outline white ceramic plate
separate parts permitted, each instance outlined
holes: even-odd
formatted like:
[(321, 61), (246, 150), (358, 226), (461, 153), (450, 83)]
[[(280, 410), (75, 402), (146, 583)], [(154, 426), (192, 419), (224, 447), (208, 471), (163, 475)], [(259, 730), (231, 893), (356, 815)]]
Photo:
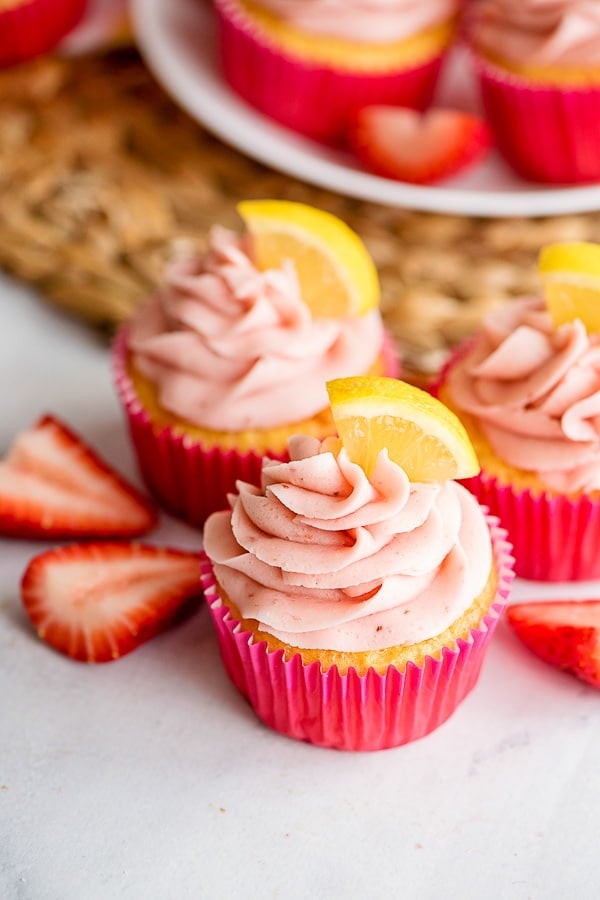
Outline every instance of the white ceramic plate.
[[(280, 127), (257, 112), (231, 92), (220, 76), (216, 57), (213, 18), (208, 4), (198, 0), (133, 0), (133, 23), (140, 49), (148, 65), (167, 91), (191, 116), (224, 141), (258, 161), (308, 182), (346, 195), (400, 207), (427, 211), (488, 216), (536, 216), (600, 210), (600, 186), (550, 189), (529, 184), (517, 178), (495, 153), (467, 173), (436, 186), (417, 186), (378, 177), (359, 170), (348, 155), (321, 146)], [(456, 53), (447, 67), (436, 102), (468, 109), (477, 109), (477, 96), (464, 59)]]

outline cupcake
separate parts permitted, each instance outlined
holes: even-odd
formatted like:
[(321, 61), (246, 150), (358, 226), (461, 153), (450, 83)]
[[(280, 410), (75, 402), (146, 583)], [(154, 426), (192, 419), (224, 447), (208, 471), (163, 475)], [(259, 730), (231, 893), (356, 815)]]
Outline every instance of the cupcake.
[(486, 114), (495, 132), (498, 146), (508, 162), (523, 178), (546, 183), (580, 183), (600, 180), (600, 4), (591, 0), (474, 0), (468, 8), (467, 31), (472, 46)]
[[(399, 451), (382, 445), (401, 433), (382, 430), (369, 435), (375, 463), (368, 469), (351, 458), (357, 455), (336, 440), (297, 435), (289, 440), (290, 462), (264, 459), (260, 487), (240, 482), (227, 510), (216, 513), (207, 520), (204, 533), (203, 583), (227, 674), (264, 723), (285, 735), (326, 747), (348, 750), (375, 750), (398, 746), (428, 734), (444, 722), (475, 685), (493, 631), (508, 594), (512, 573), (510, 551), (496, 519), (487, 517), (473, 496), (454, 480), (412, 481), (409, 448), (405, 467), (395, 460)], [(371, 396), (371, 402), (395, 416), (387, 398), (402, 395), (414, 412), (442, 405), (415, 387), (383, 377), (333, 381), (334, 393), (357, 381)], [(367, 449), (358, 418), (352, 424), (354, 438)], [(438, 418), (436, 431), (444, 436), (445, 422)], [(435, 449), (426, 455), (436, 471)]]
[[(356, 235), (332, 215), (300, 205), (274, 202), (249, 204), (249, 216), (264, 207), (289, 220), (298, 244), (283, 239), (282, 250), (265, 233), (255, 240), (250, 232), (240, 236), (217, 226), (211, 231), (204, 255), (174, 261), (167, 268), (163, 284), (119, 332), (114, 347), (114, 376), (144, 480), (155, 497), (167, 510), (199, 526), (211, 511), (224, 508), (238, 478), (258, 483), (263, 455), (287, 459), (287, 437), (299, 430), (321, 439), (335, 432), (325, 387), (327, 378), (355, 373), (398, 373), (392, 340), (386, 335), (378, 306), (377, 279), (370, 257)], [(302, 230), (304, 221), (317, 228), (325, 223), (342, 264), (349, 252), (353, 256), (348, 265), (357, 285), (363, 272), (364, 310), (353, 314), (319, 315), (315, 306), (344, 298), (341, 270), (336, 286), (334, 268), (325, 266), (324, 248), (307, 251)], [(266, 255), (273, 265), (259, 267), (256, 253)], [(284, 257), (297, 252), (303, 261)], [(323, 290), (318, 289), (320, 262)], [(272, 228), (285, 228), (282, 220)]]
[(55, 47), (61, 39), (71, 31), (79, 21), (86, 7), (86, 0), (7, 0), (0, 0), (0, 67), (7, 66), (30, 59)]
[(481, 465), (481, 473), (465, 484), (502, 521), (514, 546), (517, 575), (541, 581), (569, 581), (600, 578), (600, 336), (587, 330), (585, 322), (577, 316), (558, 325), (541, 297), (516, 299), (486, 318), (478, 334), (456, 351), (442, 374), (437, 389), (438, 397), (456, 412), (468, 431)]
[(343, 139), (348, 125), (356, 111), (371, 104), (391, 104), (423, 109), (430, 103), (445, 54), (453, 38), (461, 0), (282, 0), (215, 0), (219, 35), (219, 48), (223, 74), (230, 86), (245, 100), (264, 114), (285, 126), (316, 140), (337, 142)]

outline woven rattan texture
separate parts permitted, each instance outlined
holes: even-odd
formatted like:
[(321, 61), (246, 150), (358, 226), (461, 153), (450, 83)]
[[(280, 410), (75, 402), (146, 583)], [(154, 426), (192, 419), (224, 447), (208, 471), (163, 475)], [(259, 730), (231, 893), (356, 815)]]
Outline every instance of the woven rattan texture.
[(516, 295), (537, 290), (536, 259), (541, 244), (559, 240), (600, 240), (600, 213), (540, 219), (485, 219), (411, 212), (340, 196), (265, 168), (213, 138), (170, 100), (134, 52), (76, 59), (48, 59), (0, 72), (0, 267), (37, 287), (47, 299), (109, 330), (128, 317), (159, 281), (166, 258), (190, 246), (201, 248), (212, 223), (239, 228), (235, 205), (242, 198), (287, 198), (320, 206), (342, 217), (363, 237), (375, 260), (381, 276), (384, 316), (408, 365), (418, 373), (435, 373), (455, 343), (473, 331), (486, 311)]

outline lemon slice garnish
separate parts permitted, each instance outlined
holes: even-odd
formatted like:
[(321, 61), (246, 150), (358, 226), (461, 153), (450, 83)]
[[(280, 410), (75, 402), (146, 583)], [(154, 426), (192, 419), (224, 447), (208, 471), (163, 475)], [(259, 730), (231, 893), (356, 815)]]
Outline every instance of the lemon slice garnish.
[(546, 304), (556, 327), (580, 318), (589, 333), (600, 332), (600, 244), (580, 242), (581, 243), (560, 243), (549, 245), (542, 250), (539, 258), (538, 271), (543, 282)]
[(338, 318), (363, 315), (379, 305), (380, 291), (377, 273), (373, 262), (362, 240), (341, 220), (329, 213), (307, 205), (288, 201), (264, 200), (260, 201), (244, 201), (238, 205), (238, 210), (251, 235), (256, 264), (262, 270), (279, 267), (285, 259), (293, 260), (299, 279), (303, 298), (314, 316)]
[(371, 376), (362, 376), (338, 379), (328, 382), (327, 387), (333, 416), (341, 441), (351, 460), (359, 464), (369, 475), (380, 451), (386, 448), (391, 459), (402, 467), (412, 482), (438, 482), (456, 478), (467, 478), (477, 474), (480, 468), (471, 442), (461, 422), (446, 406), (426, 392), (407, 383), (391, 378)]

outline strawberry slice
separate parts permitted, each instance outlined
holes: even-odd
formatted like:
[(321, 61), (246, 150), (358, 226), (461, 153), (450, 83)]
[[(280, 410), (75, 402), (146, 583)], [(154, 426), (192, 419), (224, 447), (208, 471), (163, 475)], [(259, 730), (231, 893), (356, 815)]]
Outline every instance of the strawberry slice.
[(78, 660), (97, 663), (110, 661), (128, 653), (166, 628), (191, 608), (191, 599), (201, 595), (199, 558), (197, 554), (173, 549), (126, 542), (74, 544), (49, 550), (32, 559), (23, 576), (21, 587), (23, 605), (40, 638), (61, 653)]
[(153, 505), (119, 475), (77, 435), (55, 417), (46, 414), (31, 428), (17, 437), (8, 454), (0, 464), (0, 533), (14, 537), (37, 539), (54, 539), (94, 537), (126, 538), (145, 534), (156, 524), (157, 516)]
[(600, 689), (600, 600), (522, 602), (511, 606), (507, 610), (508, 621), (518, 636), (530, 650), (547, 663), (570, 672), (582, 680)]
[(376, 174), (390, 179), (413, 183), (424, 184), (448, 177), (475, 163), (489, 150), (492, 142), (490, 127), (479, 117), (460, 110), (435, 108), (423, 113), (403, 107), (383, 106), (370, 106), (358, 111), (347, 138), (351, 147), (364, 168)]

